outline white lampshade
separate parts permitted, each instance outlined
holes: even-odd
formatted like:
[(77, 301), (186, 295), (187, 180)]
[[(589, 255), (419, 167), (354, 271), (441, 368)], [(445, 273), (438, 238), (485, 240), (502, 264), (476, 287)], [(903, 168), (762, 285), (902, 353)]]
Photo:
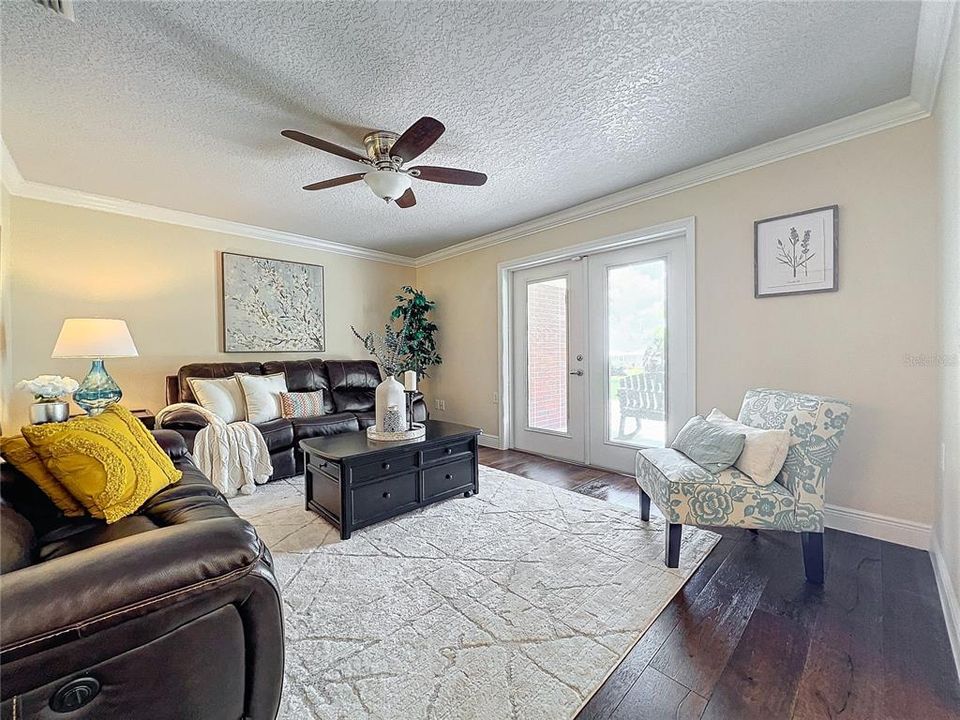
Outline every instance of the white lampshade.
[(398, 198), (411, 186), (411, 178), (408, 174), (387, 170), (379, 170), (366, 173), (363, 178), (366, 183), (377, 196), (388, 201)]
[(137, 357), (138, 353), (125, 321), (116, 319), (84, 318), (68, 318), (64, 322), (52, 353), (51, 358), (86, 358)]

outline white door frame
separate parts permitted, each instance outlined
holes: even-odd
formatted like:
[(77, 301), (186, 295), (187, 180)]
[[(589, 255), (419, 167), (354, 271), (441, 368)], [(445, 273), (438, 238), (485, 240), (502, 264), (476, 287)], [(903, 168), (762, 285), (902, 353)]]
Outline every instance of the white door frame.
[[(691, 383), (689, 417), (695, 414), (696, 384), (695, 218), (691, 216), (657, 225), (504, 262), (498, 263), (498, 350), (499, 448), (508, 449), (514, 446), (512, 412), (511, 366), (513, 354), (512, 344), (513, 272), (519, 270), (613, 249), (619, 249), (670, 238), (683, 238), (687, 263), (683, 270), (686, 276), (686, 306), (692, 310), (687, 325), (686, 342), (688, 347), (686, 374)], [(585, 460), (590, 463), (589, 454)]]

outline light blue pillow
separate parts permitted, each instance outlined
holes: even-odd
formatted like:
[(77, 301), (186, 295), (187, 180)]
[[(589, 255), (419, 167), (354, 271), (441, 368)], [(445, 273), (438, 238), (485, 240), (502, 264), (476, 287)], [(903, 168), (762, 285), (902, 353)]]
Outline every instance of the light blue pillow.
[(690, 419), (679, 432), (671, 447), (687, 456), (692, 461), (712, 473), (718, 473), (733, 465), (743, 451), (745, 440), (745, 434), (731, 431), (708, 421), (699, 415)]

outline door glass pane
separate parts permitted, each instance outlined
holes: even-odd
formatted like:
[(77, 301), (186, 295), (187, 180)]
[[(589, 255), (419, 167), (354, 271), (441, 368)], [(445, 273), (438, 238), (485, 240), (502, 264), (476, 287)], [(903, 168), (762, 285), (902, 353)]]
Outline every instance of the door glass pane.
[(527, 368), (528, 408), (527, 424), (530, 428), (567, 432), (567, 356), (567, 278), (555, 278), (527, 283)]
[(609, 441), (638, 446), (663, 446), (666, 438), (665, 405), (666, 369), (665, 344), (666, 320), (666, 260), (659, 259), (607, 268), (608, 338), (607, 357), (608, 419), (606, 436)]

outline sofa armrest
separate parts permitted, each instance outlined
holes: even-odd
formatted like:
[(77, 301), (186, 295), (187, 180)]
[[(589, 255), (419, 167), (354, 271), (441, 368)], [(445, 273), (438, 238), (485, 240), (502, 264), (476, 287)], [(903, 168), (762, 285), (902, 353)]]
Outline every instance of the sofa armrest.
[[(4, 611), (0, 620), (0, 661), (6, 662), (94, 634), (128, 620), (192, 598), (250, 574), (262, 561), (265, 551), (252, 525), (232, 516), (174, 525), (116, 540), (5, 574), (0, 581), (0, 603)], [(200, 548), (203, 554), (190, 551)]]
[(185, 441), (182, 435), (174, 430), (169, 430), (165, 429), (151, 431), (161, 448), (169, 456), (171, 460), (175, 461), (188, 456), (189, 452)]
[(164, 429), (179, 430), (199, 430), (205, 427), (209, 424), (205, 417), (199, 412), (186, 408), (179, 408), (163, 414), (161, 427)]

